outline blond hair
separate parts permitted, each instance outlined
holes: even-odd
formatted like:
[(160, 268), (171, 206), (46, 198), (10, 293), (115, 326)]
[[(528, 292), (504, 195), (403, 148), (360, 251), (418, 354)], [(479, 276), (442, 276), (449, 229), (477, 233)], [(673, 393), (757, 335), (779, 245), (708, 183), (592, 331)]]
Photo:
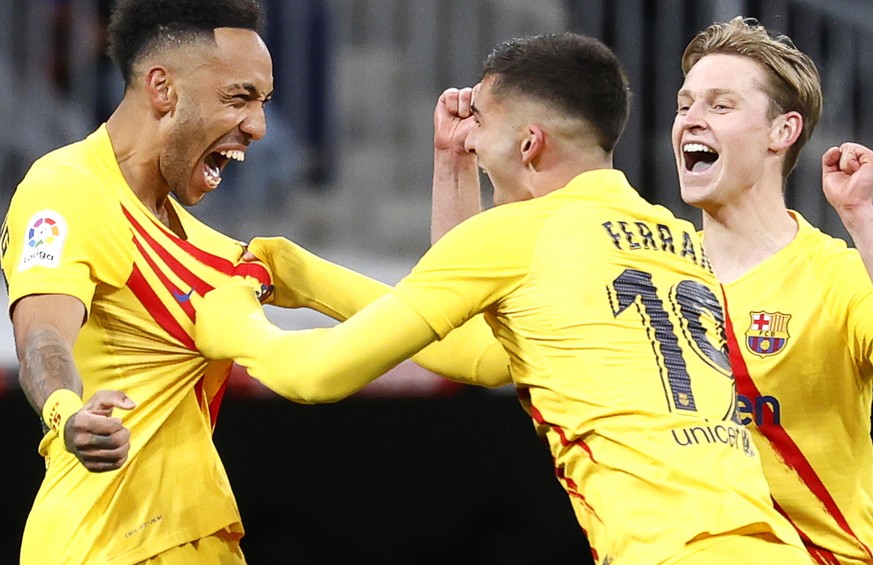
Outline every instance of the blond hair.
[(812, 134), (819, 120), (822, 109), (822, 93), (819, 73), (811, 58), (798, 49), (789, 37), (779, 34), (771, 35), (766, 28), (753, 19), (738, 16), (728, 22), (712, 24), (693, 38), (684, 51), (681, 62), (683, 73), (687, 74), (700, 59), (711, 54), (733, 54), (749, 58), (759, 63), (765, 69), (768, 79), (763, 88), (770, 99), (769, 120), (788, 111), (797, 111), (803, 117), (803, 127), (799, 137), (786, 154), (782, 174), (785, 179), (794, 168), (802, 148)]

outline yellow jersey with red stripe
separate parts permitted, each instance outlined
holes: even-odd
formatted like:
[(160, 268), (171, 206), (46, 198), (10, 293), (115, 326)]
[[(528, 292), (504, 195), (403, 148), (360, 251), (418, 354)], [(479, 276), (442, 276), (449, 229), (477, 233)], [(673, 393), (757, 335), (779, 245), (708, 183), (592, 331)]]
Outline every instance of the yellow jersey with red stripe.
[(26, 524), (21, 551), (21, 563), (84, 563), (123, 564), (139, 562), (164, 550), (226, 529), (241, 536), (243, 532), (237, 505), (211, 436), (231, 365), (229, 361), (209, 362), (195, 349), (193, 338), (195, 312), (189, 297), (194, 293), (203, 294), (237, 274), (245, 277), (266, 296), (272, 289), (271, 273), (260, 263), (239, 263), (244, 245), (205, 226), (171, 199), (171, 207), (184, 234), (180, 237), (156, 219), (129, 188), (118, 166), (105, 125), (85, 139), (47, 154), (35, 163), (14, 194), (4, 227), (2, 265), (8, 286), (10, 306), (23, 297), (35, 294), (65, 294), (80, 299), (88, 314), (74, 347), (74, 361), (84, 384), (84, 400), (100, 389), (123, 390), (137, 405), (132, 411), (115, 411), (131, 433), (129, 458), (118, 472), (89, 473), (55, 436), (45, 437), (40, 450), (46, 458), (46, 474)]
[(800, 548), (800, 541), (788, 522), (773, 508), (759, 457), (746, 429), (737, 422), (735, 389), (726, 349), (721, 292), (693, 226), (641, 198), (618, 170), (584, 172), (562, 189), (536, 199), (499, 206), (465, 221), (437, 242), (394, 291), (442, 337), (476, 313), (483, 312), (509, 356), (511, 376), (523, 405), (550, 448), (558, 475), (600, 564), (659, 563), (682, 552), (688, 543), (713, 535), (768, 533)]
[(816, 562), (824, 564), (873, 564), (873, 446), (870, 435), (873, 386), (873, 286), (857, 250), (809, 225), (799, 214), (792, 212), (799, 226), (796, 237), (789, 245), (724, 287), (731, 326), (730, 351), (737, 384), (739, 413), (755, 437), (775, 502), (796, 527)]

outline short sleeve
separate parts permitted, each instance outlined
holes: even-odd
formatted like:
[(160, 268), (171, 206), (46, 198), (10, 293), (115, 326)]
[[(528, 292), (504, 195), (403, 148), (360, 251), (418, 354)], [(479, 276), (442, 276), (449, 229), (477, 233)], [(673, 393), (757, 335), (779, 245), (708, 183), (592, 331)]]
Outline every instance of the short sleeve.
[(66, 294), (80, 299), (88, 311), (97, 285), (103, 283), (116, 287), (123, 286), (130, 274), (132, 241), (115, 188), (104, 183), (93, 173), (75, 165), (52, 162), (38, 161), (18, 187), (13, 197), (4, 223), (2, 265), (8, 288), (10, 309), (18, 299), (35, 294)]

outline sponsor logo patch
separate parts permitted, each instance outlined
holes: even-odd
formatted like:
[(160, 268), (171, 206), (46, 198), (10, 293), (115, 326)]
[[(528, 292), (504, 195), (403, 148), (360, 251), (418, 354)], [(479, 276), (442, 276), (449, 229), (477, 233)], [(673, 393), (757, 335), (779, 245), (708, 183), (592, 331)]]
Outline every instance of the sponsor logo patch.
[(57, 267), (60, 263), (60, 258), (67, 232), (67, 225), (63, 217), (53, 210), (44, 210), (34, 214), (29, 222), (25, 231), (24, 242), (21, 259), (18, 266), (20, 272), (36, 266), (49, 267)]
[(788, 314), (757, 311), (759, 312), (750, 312), (751, 322), (749, 329), (745, 333), (746, 339), (745, 343), (750, 352), (761, 357), (778, 354), (784, 349), (790, 336), (788, 332), (788, 324), (792, 316)]

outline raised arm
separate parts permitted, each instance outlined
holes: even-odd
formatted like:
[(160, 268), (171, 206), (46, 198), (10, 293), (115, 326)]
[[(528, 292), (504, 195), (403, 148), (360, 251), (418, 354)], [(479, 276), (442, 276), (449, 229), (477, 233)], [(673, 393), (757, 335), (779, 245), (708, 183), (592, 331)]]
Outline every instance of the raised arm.
[(873, 151), (862, 145), (851, 143), (845, 143), (837, 147), (832, 147), (825, 152), (822, 158), (822, 184), (825, 195), (828, 201), (836, 211), (851, 237), (862, 258), (868, 273), (873, 281)]
[(474, 88), (451, 88), (444, 91), (439, 98), (434, 111), (434, 164), (432, 198), (431, 243), (435, 242), (456, 225), (482, 210), (477, 157), (466, 150), (465, 143), (467, 135), (475, 123), (473, 115), (473, 104)]
[(49, 444), (56, 436), (61, 438), (67, 450), (75, 455), (85, 467), (94, 472), (108, 471), (119, 468), (126, 460), (129, 447), (129, 433), (118, 418), (111, 417), (113, 408), (131, 409), (135, 404), (119, 391), (99, 391), (84, 404), (82, 400), (83, 384), (73, 360), (72, 349), (85, 315), (84, 305), (76, 298), (65, 295), (30, 295), (16, 302), (12, 313), (13, 331), (20, 365), (19, 378), (22, 389), (35, 411), (40, 414), (48, 432), (39, 450), (44, 454)]

